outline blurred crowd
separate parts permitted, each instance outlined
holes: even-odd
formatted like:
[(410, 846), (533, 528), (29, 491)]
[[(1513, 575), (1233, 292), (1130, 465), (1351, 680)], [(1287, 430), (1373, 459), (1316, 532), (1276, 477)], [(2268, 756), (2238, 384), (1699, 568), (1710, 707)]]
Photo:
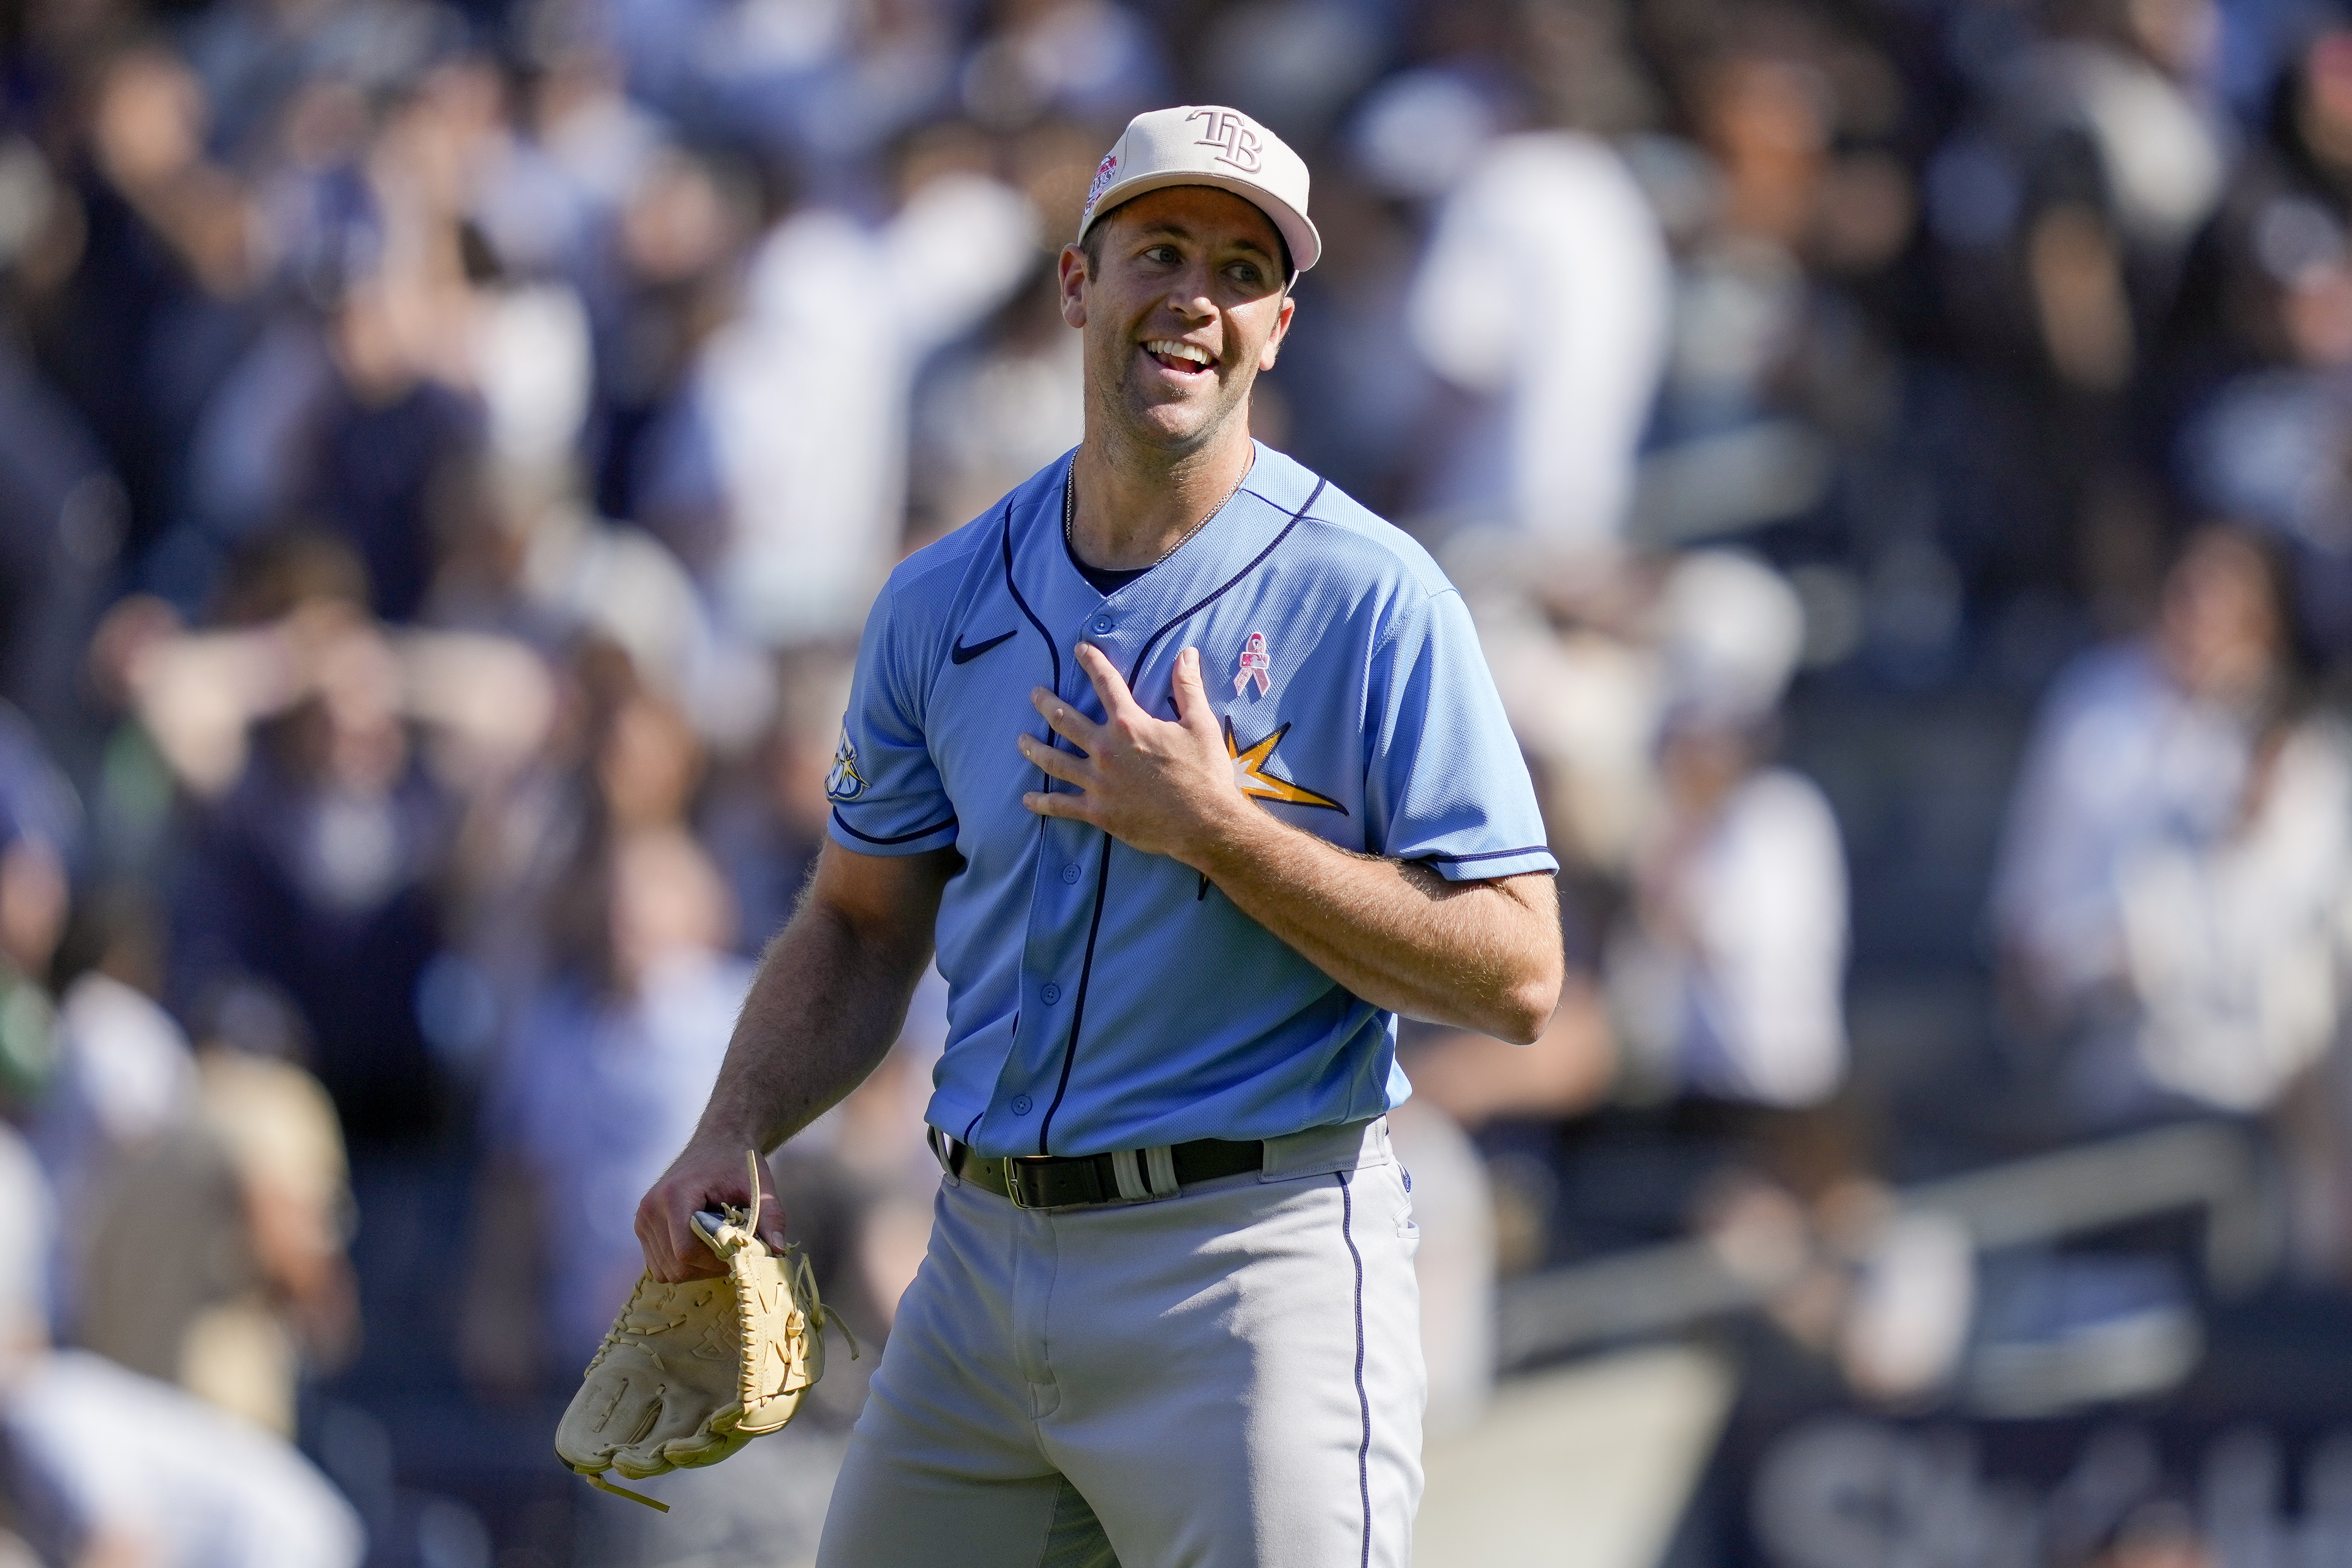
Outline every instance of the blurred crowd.
[[(0, 1563), (298, 1565), (569, 1562), (571, 1526), (527, 1536), (489, 1500), (393, 1508), (353, 1474), (349, 1419), (442, 1379), (483, 1410), (562, 1397), (637, 1274), (633, 1204), (691, 1128), (760, 949), (787, 918), (817, 846), (856, 634), (883, 574), (1077, 442), (1079, 346), (1055, 310), (1053, 266), (1099, 156), (1132, 112), (1180, 100), (1238, 104), (1307, 154), (1327, 252), (1252, 413), (1257, 432), (1428, 542), (1470, 599), (1564, 863), (1569, 995), (1533, 1048), (1407, 1025), (1398, 1141), (1422, 1179), (1434, 1422), (1469, 1420), (1493, 1376), (1496, 1280), (1601, 1251), (1563, 1175), (1594, 1142), (1669, 1147), (1684, 1171), (1615, 1241), (1696, 1236), (1773, 1281), (1772, 1319), (1867, 1400), (1934, 1398), (1980, 1317), (1966, 1237), (1903, 1217), (1906, 1123), (1848, 1027), (1853, 802), (1798, 763), (1801, 717), (1933, 712), (1955, 690), (2037, 705), (1981, 900), (1946, 941), (1980, 967), (1989, 1022), (1962, 1077), (1980, 1161), (2200, 1119), (2242, 1127), (2263, 1152), (2294, 1277), (2329, 1287), (2352, 1268), (2352, 1121), (2342, 1045), (2352, 877), (2352, 20), (2313, 0), (17, 0), (0, 31)], [(829, 1291), (876, 1338), (921, 1251), (933, 1179), (918, 1123), (946, 1013), (934, 978), (882, 1073), (775, 1163)], [(425, 1189), (456, 1194), (394, 1248), (384, 1221)]]

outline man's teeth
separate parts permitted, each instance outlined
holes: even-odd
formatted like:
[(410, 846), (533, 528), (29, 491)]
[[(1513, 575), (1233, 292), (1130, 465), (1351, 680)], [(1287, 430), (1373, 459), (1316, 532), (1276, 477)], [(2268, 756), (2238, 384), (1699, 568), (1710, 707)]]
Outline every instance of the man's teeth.
[(1206, 350), (1192, 344), (1168, 340), (1147, 341), (1144, 345), (1148, 352), (1160, 356), (1189, 362), (1204, 367), (1213, 363), (1212, 357)]

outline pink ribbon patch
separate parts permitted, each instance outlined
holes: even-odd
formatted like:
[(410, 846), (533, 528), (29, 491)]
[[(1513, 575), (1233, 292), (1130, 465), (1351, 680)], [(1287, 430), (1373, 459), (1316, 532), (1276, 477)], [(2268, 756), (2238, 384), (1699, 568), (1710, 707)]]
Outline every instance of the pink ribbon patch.
[(1263, 633), (1254, 632), (1248, 635), (1244, 651), (1239, 656), (1239, 672), (1234, 679), (1234, 689), (1237, 697), (1255, 680), (1259, 695), (1269, 692), (1271, 662)]

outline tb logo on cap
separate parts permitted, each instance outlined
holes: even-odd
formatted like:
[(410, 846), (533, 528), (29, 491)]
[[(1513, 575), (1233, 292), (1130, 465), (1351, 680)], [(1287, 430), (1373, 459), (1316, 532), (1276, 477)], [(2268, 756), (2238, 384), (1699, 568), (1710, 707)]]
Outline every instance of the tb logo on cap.
[(1237, 111), (1221, 108), (1202, 108), (1186, 116), (1186, 123), (1204, 119), (1208, 121), (1207, 133), (1194, 144), (1221, 148), (1216, 160), (1228, 163), (1245, 173), (1258, 173), (1261, 165), (1261, 141)]

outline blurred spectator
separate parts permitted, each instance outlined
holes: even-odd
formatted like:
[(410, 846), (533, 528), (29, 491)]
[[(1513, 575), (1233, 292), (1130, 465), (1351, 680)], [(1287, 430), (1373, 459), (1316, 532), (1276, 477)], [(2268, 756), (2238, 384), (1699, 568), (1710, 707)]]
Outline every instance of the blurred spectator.
[[(0, 701), (8, 702), (64, 745), (79, 746), (85, 720), (76, 679), (83, 650), (123, 544), (129, 521), (125, 494), (85, 422), (11, 342), (0, 342)], [(0, 142), (0, 194), (15, 181), (16, 201), (40, 211), (60, 201), (46, 167), (29, 146)], [(8, 253), (7, 195), (0, 195), (0, 277), (20, 259)]]
[(525, 1007), (490, 1093), (485, 1133), (495, 1165), (478, 1212), (475, 1293), (467, 1325), (467, 1370), (489, 1388), (530, 1391), (542, 1377), (585, 1364), (644, 1268), (633, 1227), (636, 1199), (685, 1143), (710, 1090), (751, 976), (750, 965), (726, 952), (733, 924), (723, 881), (696, 844), (675, 826), (643, 826), (621, 830), (607, 858), (591, 868), (600, 894), (561, 966)]
[(1735, 1100), (1785, 1105), (1812, 1104), (1833, 1091), (1843, 1074), (1844, 1040), (1839, 999), (1845, 947), (1844, 877), (1834, 825), (1818, 790), (1794, 773), (1759, 767), (1752, 742), (1741, 734), (1696, 729), (1671, 733), (1664, 744), (1670, 816), (1641, 868), (1638, 931), (1612, 959), (1612, 971), (1632, 1052), (1682, 1089)]
[[(1550, 587), (1569, 628), (1557, 634), (1527, 605), (1490, 608), (1486, 634), (1505, 703), (1527, 745), (1546, 765), (1548, 806), (1571, 883), (1622, 884), (1623, 918), (1609, 913), (1622, 896), (1591, 889), (1570, 904), (1570, 949), (1594, 949), (1632, 1077), (1650, 1089), (1780, 1106), (1818, 1104), (1839, 1087), (1846, 1058), (1841, 994), (1847, 946), (1846, 874), (1838, 829), (1818, 786), (1767, 761), (1773, 720), (1803, 647), (1804, 610), (1785, 580), (1753, 557), (1710, 550), (1648, 568), (1588, 563)], [(1599, 942), (1575, 929), (1578, 901), (1612, 925)], [(1553, 1030), (1573, 1026), (1574, 987)], [(1499, 1087), (1501, 1061), (1475, 1081)], [(1591, 1060), (1589, 1048), (1561, 1060)]]
[(774, 160), (802, 163), (845, 184), (901, 129), (945, 108), (956, 65), (951, 8), (928, 4), (847, 7), (817, 6), (776, 15), (730, 6), (683, 6), (667, 0), (618, 0), (588, 14), (607, 28), (634, 94), (687, 130), (748, 146)]
[(1838, 828), (1818, 785), (1766, 760), (1772, 719), (1801, 648), (1803, 613), (1787, 584), (1752, 559), (1709, 551), (1686, 556), (1667, 573), (1654, 613), (1664, 681), (1658, 751), (1659, 808), (1636, 843), (1627, 917), (1609, 939), (1603, 971), (1634, 1094), (1679, 1099), (1695, 1147), (1715, 1141), (1725, 1162), (1692, 1215), (1733, 1269), (1768, 1283), (1774, 1318), (1801, 1342), (1841, 1351), (1850, 1382), (1880, 1396), (1914, 1394), (1948, 1375), (1966, 1329), (1967, 1240), (1948, 1227), (1916, 1237), (1894, 1222), (1832, 1101), (1847, 1073), (1843, 986), (1848, 945), (1846, 872)]
[(2237, 369), (2255, 364), (2336, 364), (2347, 356), (2345, 286), (2347, 225), (2352, 223), (2352, 34), (2329, 28), (2313, 37), (2277, 85), (2263, 138), (2249, 149), (2231, 174), (2212, 222), (2199, 240), (2173, 319), (2173, 331), (2209, 358), (2204, 369)]
[[(170, 992), (177, 1006), (222, 1020), (235, 1018), (256, 984), (281, 993), (298, 1010), (307, 1054), (353, 1136), (397, 1139), (423, 1134), (438, 1115), (436, 1079), (415, 1015), (418, 979), (439, 942), (440, 915), (432, 893), (447, 851), (455, 802), (414, 746), (401, 660), (363, 613), (364, 582), (351, 556), (322, 542), (295, 540), (260, 554), (232, 596), (232, 614), (256, 629), (181, 652), (226, 658), (212, 676), (215, 701), (229, 705), (207, 760), (217, 797), (201, 809), (175, 899)], [(242, 662), (254, 687), (222, 689)], [(257, 743), (246, 750), (247, 721)]]
[(345, 1364), (357, 1330), (355, 1296), (344, 1245), (350, 1218), (344, 1151), (333, 1108), (315, 1079), (293, 1066), (216, 1044), (200, 1053), (191, 1100), (174, 1120), (115, 1150), (100, 1185), (69, 1216), (79, 1226), (67, 1249), (76, 1264), (71, 1340), (116, 1363), (184, 1389), (259, 1427), (292, 1437), (300, 1384)]
[(340, 82), (317, 83), (289, 99), (277, 130), (287, 155), (254, 226), (273, 239), (288, 301), (236, 342), (236, 356), (194, 426), (170, 536), (148, 563), (153, 585), (187, 609), (200, 602), (226, 562), (256, 540), (299, 523), (338, 534), (362, 558), (375, 611), (394, 622), (413, 618), (431, 579), (434, 557), (427, 512), (440, 478), (486, 438), (478, 384), (512, 378), (522, 344), (501, 333), (499, 300), (478, 291), (499, 265), (471, 218), (473, 167), (494, 161), (498, 144), (478, 68), (457, 62), (426, 73), (407, 90), (371, 103)]
[(483, 437), (470, 333), (479, 304), (473, 288), (482, 266), (468, 258), (467, 174), (486, 131), (471, 75), (453, 66), (430, 73), (385, 113), (364, 163), (373, 221), (372, 265), (353, 266), (341, 279), (326, 336), (332, 375), (308, 416), (295, 464), (294, 508), (349, 542), (366, 570), (371, 608), (394, 623), (414, 619), (430, 584), (433, 562), (426, 512), (436, 482)]
[(33, 1152), (13, 1128), (0, 1122), (0, 1382), (13, 1376), (46, 1342), (48, 1307), (47, 1268), (58, 1223), (51, 1194)]
[(635, 676), (691, 713), (702, 732), (739, 743), (756, 731), (767, 698), (750, 656), (740, 657), (719, 641), (694, 583), (670, 551), (643, 531), (598, 519), (583, 507), (561, 474), (500, 463), (468, 461), (449, 470), (436, 498), (435, 523), (441, 549), (439, 570), (423, 619), (441, 628), (519, 638), (558, 658), (583, 642), (603, 643), (625, 655)]
[(208, 153), (206, 136), (213, 106), (202, 84), (170, 47), (150, 42), (93, 63), (89, 93), (87, 161), (71, 174), (80, 232), (76, 263), (44, 322), (40, 346), (42, 365), (96, 432), (130, 497), (130, 542), (135, 548), (154, 541), (173, 519), (186, 447), (205, 401), (237, 350), (245, 326), (239, 306), (264, 267), (248, 190)]
[(1103, 0), (998, 0), (992, 33), (970, 58), (961, 82), (964, 106), (982, 124), (1014, 126), (1053, 112), (1095, 124), (1116, 125), (1166, 97), (1168, 87), (1160, 41), (1138, 14)]
[(2300, 708), (2286, 590), (2274, 551), (2245, 532), (2207, 528), (2190, 538), (2167, 579), (2158, 622), (2150, 636), (2088, 653), (2063, 675), (2045, 703), (2011, 807), (1992, 909), (2020, 1024), (2062, 1058), (2060, 1079), (2072, 1113), (2096, 1126), (2135, 1120), (2173, 1105), (2255, 1110), (2270, 1103), (2336, 1036), (2336, 980), (2347, 878), (2352, 769), (2341, 734)]
[(426, 508), (435, 485), (477, 439), (477, 414), (465, 398), (418, 372), (398, 340), (397, 304), (376, 286), (355, 289), (333, 323), (329, 342), (338, 376), (327, 388), (311, 425), (295, 504), (352, 545), (367, 572), (370, 607), (387, 621), (414, 620), (430, 584), (432, 564)]
[[(1930, 192), (1941, 237), (1980, 268), (1989, 250), (2012, 247), (2015, 267), (1983, 268), (1974, 279), (1955, 279), (1956, 302), (1965, 310), (1979, 299), (2000, 314), (1983, 321), (1999, 341), (2036, 350), (2061, 384), (2085, 393), (2123, 391), (2172, 305), (2188, 246), (2221, 198), (2231, 138), (2205, 92), (2217, 14), (2207, 0), (2159, 5), (2093, 0), (2052, 12), (2053, 34), (2000, 63), (1988, 87), (1986, 124), (1950, 143), (1939, 156)], [(2023, 305), (1992, 303), (2011, 277), (2023, 287)]]
[(1061, 318), (1057, 274), (1041, 264), (971, 343), (950, 353), (927, 374), (914, 409), (913, 451), (919, 466), (911, 483), (919, 534), (940, 535), (976, 517), (1020, 482), (1077, 445), (1084, 432), (1081, 339)]
[(45, 982), (68, 915), (68, 858), (79, 837), (79, 805), (19, 716), (0, 706), (0, 965), (36, 983)]
[(51, 1350), (43, 1313), (47, 1195), (37, 1167), (12, 1131), (0, 1124), (0, 1495), (13, 1521), (47, 1563), (155, 1564), (163, 1568), (358, 1568), (366, 1548), (357, 1515), (318, 1471), (282, 1439), (159, 1382), (136, 1374), (87, 1352)]
[(1313, 194), (1317, 225), (1326, 242), (1323, 258), (1297, 286), (1300, 301), (1276, 371), (1256, 384), (1264, 393), (1279, 389), (1286, 405), (1300, 411), (1283, 448), (1385, 514), (1404, 515), (1423, 473), (1443, 458), (1452, 425), (1431, 415), (1440, 384), (1420, 355), (1393, 353), (1394, 338), (1418, 268), (1420, 238), (1405, 209), (1343, 163), (1318, 174)]
[(824, 785), (835, 761), (854, 661), (840, 650), (811, 648), (782, 659), (776, 721), (766, 740), (714, 788), (701, 818), (702, 836), (730, 882), (738, 922), (735, 948), (748, 956), (758, 954), (790, 919), (825, 839), (830, 810)]
[(2273, 530), (2294, 552), (2297, 612), (2320, 649), (2336, 658), (2352, 650), (2352, 500), (2345, 487), (2344, 407), (2352, 379), (2352, 34), (2325, 29), (2310, 41), (2276, 90), (2264, 140), (2238, 165), (2221, 209), (2193, 254), (2173, 323), (2170, 404), (2186, 414), (2176, 448), (2181, 483), (2193, 505)]
[(870, 227), (845, 211), (814, 205), (791, 215), (762, 240), (751, 262), (744, 315), (714, 337), (700, 359), (695, 394), (708, 419), (732, 531), (715, 585), (738, 629), (772, 644), (854, 635), (880, 578), (898, 556), (904, 525), (908, 400), (922, 358), (985, 318), (1030, 270), (1036, 219), (1023, 196), (989, 178), (908, 157), (903, 199), (885, 224)]
[(30, 1132), (62, 1217), (64, 1243), (50, 1270), (58, 1286), (58, 1310), (62, 1321), (73, 1321), (82, 1295), (79, 1238), (97, 1234), (100, 1205), (116, 1171), (193, 1119), (197, 1089), (194, 1064), (184, 1033), (152, 1000), (110, 975), (94, 971), (75, 980), (59, 1007), (57, 1068), (32, 1110)]
[[(1651, 136), (1629, 147), (1677, 253), (1673, 341), (1643, 476), (1637, 526), (1651, 543), (1680, 543), (1808, 517), (1833, 502), (1837, 465), (1880, 460), (1895, 413), (1885, 275), (1910, 240), (1914, 198), (1910, 176), (1887, 150), (1904, 109), (1899, 79), (1883, 55), (1815, 20), (1776, 26), (1762, 18), (1732, 29), (1733, 43), (1688, 65), (1693, 141)], [(1867, 539), (1880, 531), (1879, 520), (1860, 518), (1855, 529)]]
[(1921, 181), (1938, 294), (1934, 330), (1959, 376), (1938, 390), (1948, 402), (1919, 433), (1946, 450), (1936, 458), (1942, 541), (1972, 584), (1999, 595), (2050, 591), (2132, 605), (2147, 596), (2141, 563), (2160, 556), (2164, 512), (2140, 497), (2148, 454), (2132, 421), (2155, 388), (2152, 364), (2181, 292), (2185, 258), (2221, 198), (2237, 138), (2210, 90), (2218, 9), (2205, 0), (2158, 5), (2095, 0), (2014, 16), (2020, 26), (1959, 60), (1972, 89), (1960, 123), (1929, 160)]
[(1846, 876), (1837, 826), (1818, 787), (1792, 771), (1766, 766), (1760, 743), (1802, 647), (1802, 608), (1780, 577), (1741, 557), (1707, 552), (1687, 557), (1667, 575), (1658, 610), (1669, 694), (1659, 752), (1664, 808), (1635, 863), (1633, 927), (1611, 956), (1611, 980), (1632, 1056), (1683, 1091), (1781, 1107), (1816, 1104), (1833, 1093), (1844, 1077), (1843, 973), (1848, 942)]
[(468, 795), (446, 881), (447, 944), (427, 971), (419, 1003), (436, 1048), (473, 1083), (492, 1068), (499, 1041), (549, 975), (578, 952), (601, 951), (604, 904), (594, 868), (619, 835), (683, 824), (702, 783), (705, 752), (684, 713), (657, 689), (649, 686), (625, 648), (591, 636), (573, 643), (556, 689), (546, 691), (545, 724), (533, 731), (517, 767), (490, 773)]
[(56, 1069), (58, 1056), (53, 1005), (48, 989), (51, 966), (69, 914), (68, 856), (79, 837), (79, 805), (31, 731), (14, 710), (0, 703), (0, 1105), (27, 1102), (46, 1088)]
[(85, 1351), (57, 1351), (41, 1356), (0, 1393), (0, 1429), (7, 1438), (11, 1487), (32, 1541), (57, 1561), (153, 1563), (182, 1568), (357, 1568), (366, 1555), (361, 1524), (350, 1505), (299, 1451), (270, 1434), (154, 1380), (143, 1378)]
[(1504, 139), (1485, 149), (1439, 211), (1429, 250), (1415, 279), (1406, 319), (1419, 354), (1453, 383), (1488, 400), (1494, 411), (1455, 447), (1430, 500), (1460, 518), (1513, 529), (1560, 548), (1588, 546), (1619, 538), (1630, 506), (1633, 458), (1659, 372), (1668, 324), (1668, 271), (1655, 218), (1619, 158), (1605, 143), (1573, 132), (1545, 132)]
[(608, 516), (640, 521), (677, 552), (697, 575), (711, 582), (725, 557), (732, 525), (716, 470), (710, 413), (694, 385), (694, 366), (709, 341), (740, 313), (744, 255), (760, 224), (759, 195), (747, 170), (719, 153), (663, 147), (648, 153), (611, 227), (606, 254), (593, 256), (587, 300), (596, 343), (588, 446), (596, 506)]

